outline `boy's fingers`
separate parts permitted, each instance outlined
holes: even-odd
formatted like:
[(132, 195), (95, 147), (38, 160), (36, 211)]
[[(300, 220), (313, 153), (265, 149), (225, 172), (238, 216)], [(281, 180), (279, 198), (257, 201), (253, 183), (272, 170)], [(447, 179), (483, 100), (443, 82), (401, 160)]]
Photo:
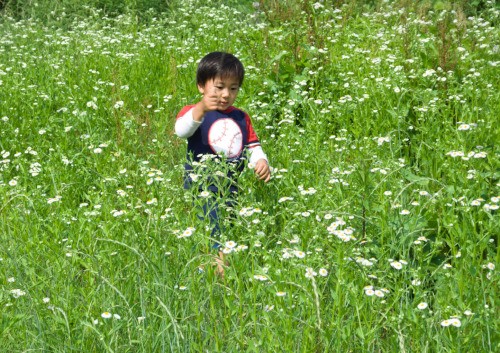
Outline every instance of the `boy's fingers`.
[(264, 180), (264, 182), (268, 182), (270, 179), (270, 173), (268, 172), (266, 173), (259, 178), (262, 180)]
[(266, 166), (261, 164), (255, 167), (255, 172), (260, 175), (264, 172), (265, 172), (266, 168)]
[(255, 172), (259, 177), (260, 180), (264, 180), (266, 182), (270, 180), (270, 171), (267, 165), (268, 164), (262, 164), (255, 167)]

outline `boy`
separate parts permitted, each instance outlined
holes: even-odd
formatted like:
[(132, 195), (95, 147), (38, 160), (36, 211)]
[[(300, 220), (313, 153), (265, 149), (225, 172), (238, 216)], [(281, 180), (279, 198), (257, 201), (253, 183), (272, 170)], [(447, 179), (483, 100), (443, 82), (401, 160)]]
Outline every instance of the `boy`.
[[(254, 131), (250, 118), (247, 113), (233, 106), (244, 78), (244, 68), (241, 62), (232, 54), (221, 52), (212, 52), (205, 56), (199, 63), (196, 76), (198, 90), (202, 94), (202, 98), (198, 103), (184, 107), (177, 116), (175, 127), (175, 131), (178, 136), (188, 140), (185, 187), (188, 188), (194, 183), (190, 173), (193, 169), (193, 164), (200, 161), (208, 155), (224, 155), (227, 161), (235, 164), (238, 171), (243, 169), (242, 159), (248, 151), (249, 164), (253, 166), (257, 177), (265, 182), (269, 181), (271, 176), (267, 158)], [(204, 215), (208, 217), (213, 227), (212, 236), (218, 236), (220, 231), (218, 215), (218, 202), (207, 202), (204, 206)], [(203, 186), (213, 193), (215, 198), (220, 197), (221, 192), (215, 182)], [(232, 183), (227, 190), (232, 193), (237, 193), (237, 187)], [(227, 175), (231, 181), (236, 178), (233, 172)]]

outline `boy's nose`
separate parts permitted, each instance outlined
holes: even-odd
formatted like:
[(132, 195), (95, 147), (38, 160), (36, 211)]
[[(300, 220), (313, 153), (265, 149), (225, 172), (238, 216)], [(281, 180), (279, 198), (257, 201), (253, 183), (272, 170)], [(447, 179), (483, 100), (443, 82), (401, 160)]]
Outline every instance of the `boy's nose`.
[(228, 97), (229, 95), (229, 89), (223, 89), (222, 92), (222, 96), (224, 97)]

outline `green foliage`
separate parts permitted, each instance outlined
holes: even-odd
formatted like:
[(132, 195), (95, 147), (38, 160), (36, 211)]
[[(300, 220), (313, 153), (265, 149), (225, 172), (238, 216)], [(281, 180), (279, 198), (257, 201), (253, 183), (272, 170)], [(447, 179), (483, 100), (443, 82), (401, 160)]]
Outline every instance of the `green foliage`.
[(120, 14), (131, 13), (141, 16), (151, 11), (158, 14), (169, 10), (170, 0), (93, 0), (82, 2), (71, 0), (61, 0), (57, 1), (45, 0), (4, 0), (0, 2), (0, 11), (17, 19), (37, 18), (49, 24), (56, 22), (60, 19), (59, 14), (63, 12), (69, 17), (89, 15), (91, 9), (96, 9), (101, 10), (107, 15), (115, 16)]
[[(483, 2), (477, 15), (458, 2), (268, 1), (252, 5), (251, 1), (173, 1), (165, 13), (140, 13), (153, 2), (96, 2), (84, 8), (72, 2), (4, 2), (0, 42), (0, 339), (3, 351), (155, 352), (159, 351), (270, 352), (418, 352), (499, 351), (498, 276), (499, 133), (498, 28), (499, 11), (494, 3)], [(243, 169), (238, 184), (240, 191), (233, 209), (223, 209), (222, 245), (228, 265), (222, 278), (215, 271), (210, 224), (199, 219), (206, 195), (196, 188), (183, 190), (185, 141), (173, 135), (175, 116), (182, 106), (199, 100), (195, 82), (196, 62), (205, 54), (218, 49), (235, 53), (246, 66), (246, 78), (236, 104), (249, 113), (273, 168), (273, 178), (267, 185), (258, 181), (250, 168)], [(197, 166), (198, 181), (226, 169), (212, 160)]]

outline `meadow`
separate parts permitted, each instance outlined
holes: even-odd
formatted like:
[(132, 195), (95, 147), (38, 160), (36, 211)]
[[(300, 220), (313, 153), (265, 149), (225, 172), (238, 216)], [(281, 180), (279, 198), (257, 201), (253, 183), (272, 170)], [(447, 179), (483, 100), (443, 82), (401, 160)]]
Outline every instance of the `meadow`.
[[(41, 16), (19, 18), (4, 10), (0, 18), (0, 352), (500, 352), (498, 246), (499, 223), (500, 8), (488, 0), (476, 14), (453, 2), (374, 1), (370, 7), (347, 1), (263, 1), (259, 2), (189, 0), (171, 1), (168, 11), (108, 15), (104, 10), (88, 6), (76, 13), (59, 6)], [(196, 206), (202, 196), (182, 188), (186, 143), (172, 132), (176, 114), (185, 105), (199, 100), (195, 77), (197, 61), (215, 49), (235, 53), (246, 67), (246, 77), (235, 105), (248, 112), (274, 170), (271, 182), (259, 182), (248, 167), (239, 178), (240, 193), (234, 210), (227, 214), (222, 242), (228, 265), (222, 278), (215, 272), (209, 225), (198, 219)], [(211, 173), (215, 167), (209, 163), (202, 173)]]

